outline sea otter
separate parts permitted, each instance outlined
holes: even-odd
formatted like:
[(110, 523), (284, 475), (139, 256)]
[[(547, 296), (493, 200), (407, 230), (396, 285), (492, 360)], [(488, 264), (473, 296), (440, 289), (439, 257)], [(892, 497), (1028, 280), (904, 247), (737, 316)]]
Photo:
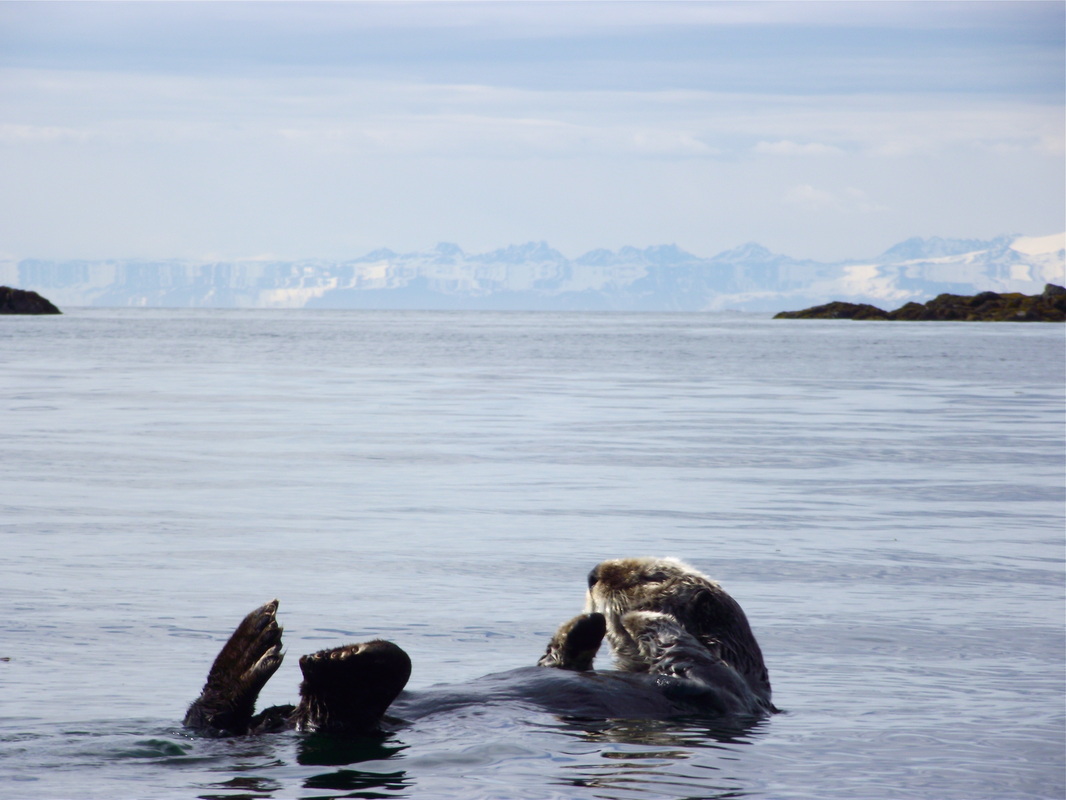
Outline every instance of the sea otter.
[[(763, 658), (738, 605), (713, 582), (675, 560), (632, 559), (602, 563), (590, 573), (589, 610), (561, 625), (537, 665), (491, 675), (460, 686), (439, 686), (416, 692), (403, 691), (411, 672), (411, 658), (394, 643), (379, 639), (325, 650), (301, 657), (300, 703), (253, 712), (259, 692), (282, 663), (282, 629), (276, 621), (277, 599), (257, 608), (243, 620), (215, 659), (200, 697), (190, 705), (183, 724), (210, 735), (243, 735), (290, 729), (361, 735), (392, 729), (434, 714), (492, 703), (532, 707), (569, 717), (662, 719), (681, 715), (756, 716), (773, 710), (764, 665), (761, 673), (766, 691), (755, 691), (747, 674)], [(593, 659), (606, 635), (619, 657), (619, 670), (592, 671)], [(708, 601), (695, 587), (703, 586), (729, 613), (715, 617)]]

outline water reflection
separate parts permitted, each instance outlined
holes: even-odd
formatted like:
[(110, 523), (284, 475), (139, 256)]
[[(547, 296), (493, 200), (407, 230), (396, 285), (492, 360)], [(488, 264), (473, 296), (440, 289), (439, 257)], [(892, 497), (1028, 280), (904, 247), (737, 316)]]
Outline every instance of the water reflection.
[(250, 800), (254, 798), (272, 798), (275, 792), (282, 790), (283, 786), (281, 782), (267, 778), (255, 777), (236, 777), (229, 780), (212, 785), (223, 790), (231, 790), (236, 793), (198, 795), (199, 800)]
[(369, 761), (387, 760), (408, 747), (397, 742), (391, 737), (366, 736), (350, 738), (322, 733), (313, 733), (300, 738), (297, 751), (297, 762), (304, 765), (339, 766)]
[(214, 771), (229, 773), (227, 779), (205, 785), (209, 792), (198, 795), (199, 800), (248, 800), (289, 796), (294, 789), (282, 777), (264, 777), (264, 773), (286, 768), (285, 759), (276, 759), (276, 748), (284, 743), (294, 743), (296, 747), (296, 762), (303, 766), (345, 767), (340, 769), (303, 776), (301, 788), (313, 791), (312, 797), (391, 797), (406, 796), (413, 783), (404, 770), (379, 771), (351, 769), (348, 765), (375, 762), (384, 762), (394, 758), (408, 747), (387, 736), (349, 738), (324, 734), (282, 734), (224, 740), (221, 744), (227, 755), (225, 766), (214, 767)]
[[(413, 785), (404, 771), (385, 773), (342, 769), (334, 772), (313, 776), (306, 779), (303, 785), (305, 789), (327, 790), (346, 792), (345, 797), (393, 797), (406, 796), (406, 791)], [(379, 792), (384, 791), (391, 793), (386, 795)]]
[(591, 742), (694, 748), (722, 748), (727, 745), (737, 745), (750, 744), (753, 738), (767, 723), (766, 719), (758, 718), (711, 720), (695, 717), (669, 720), (613, 719), (606, 720), (566, 718), (558, 728), (560, 732)]
[[(408, 747), (395, 741), (391, 736), (350, 738), (317, 733), (300, 738), (297, 749), (297, 760), (301, 765), (342, 766), (366, 762), (385, 761), (395, 757)], [(405, 796), (412, 783), (404, 770), (381, 772), (369, 770), (340, 769), (335, 771), (318, 774), (306, 778), (302, 786), (307, 789), (343, 792), (345, 797), (368, 797)]]
[[(766, 720), (587, 720), (570, 719), (562, 721), (557, 731), (594, 747), (580, 762), (565, 765), (557, 783), (571, 788), (594, 789), (600, 798), (625, 798), (637, 796), (676, 797), (691, 797), (693, 787), (699, 786), (700, 798), (737, 798), (749, 795), (741, 778), (725, 773), (722, 768), (734, 765), (735, 757), (727, 754), (741, 746), (751, 744), (766, 724)], [(710, 750), (721, 750), (722, 758), (710, 757)]]

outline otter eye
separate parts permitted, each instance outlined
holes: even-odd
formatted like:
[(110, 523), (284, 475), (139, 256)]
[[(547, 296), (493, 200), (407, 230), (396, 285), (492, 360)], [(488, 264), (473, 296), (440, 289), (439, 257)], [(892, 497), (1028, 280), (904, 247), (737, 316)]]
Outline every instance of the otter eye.
[(647, 575), (645, 579), (648, 582), (662, 582), (668, 579), (669, 576), (664, 572), (659, 571)]

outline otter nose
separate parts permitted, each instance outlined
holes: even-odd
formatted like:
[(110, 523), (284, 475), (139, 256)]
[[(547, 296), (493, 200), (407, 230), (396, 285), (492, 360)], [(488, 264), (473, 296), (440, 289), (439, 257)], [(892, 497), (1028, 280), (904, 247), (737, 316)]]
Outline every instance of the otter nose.
[(592, 569), (588, 574), (588, 586), (590, 589), (598, 582), (599, 578), (599, 567), (597, 566)]

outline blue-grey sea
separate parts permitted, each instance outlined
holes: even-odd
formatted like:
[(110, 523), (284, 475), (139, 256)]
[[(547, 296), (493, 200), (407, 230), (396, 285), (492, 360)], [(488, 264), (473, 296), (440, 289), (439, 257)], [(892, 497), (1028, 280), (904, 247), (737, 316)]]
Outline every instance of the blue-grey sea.
[[(1065, 326), (1048, 324), (779, 321), (751, 314), (593, 314), (266, 310), (69, 309), (62, 317), (0, 317), (0, 797), (7, 798), (794, 798), (1062, 798), (1066, 792), (1066, 643), (1064, 639)], [(297, 698), (300, 653), (376, 637), (391, 638), (412, 654), (414, 689), (535, 663), (556, 625), (581, 610), (587, 570), (603, 558), (673, 554), (717, 579), (744, 607), (765, 654), (781, 715), (741, 728), (707, 722), (580, 721), (506, 706), (435, 716), (376, 741), (338, 742), (288, 733), (233, 739), (198, 738), (179, 726), (219, 647), (245, 612), (277, 596), (289, 656), (263, 694), (263, 706)]]

